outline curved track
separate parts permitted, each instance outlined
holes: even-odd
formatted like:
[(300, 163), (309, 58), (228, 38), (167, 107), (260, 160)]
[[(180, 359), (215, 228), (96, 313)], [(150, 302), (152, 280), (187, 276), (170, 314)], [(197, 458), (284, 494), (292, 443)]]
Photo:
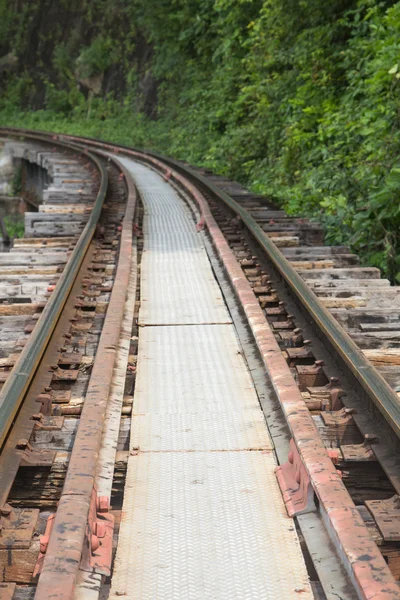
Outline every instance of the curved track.
[[(102, 576), (110, 575), (113, 517), (109, 509), (120, 416), (124, 394), (120, 392), (116, 410), (110, 414), (113, 380), (119, 367), (121, 382), (129, 369), (130, 343), (136, 282), (135, 252), (137, 224), (135, 180), (142, 196), (147, 192), (130, 165), (140, 163), (157, 172), (182, 196), (197, 216), (197, 224), (238, 333), (249, 368), (260, 373), (259, 396), (274, 445), (278, 463), (277, 476), (289, 517), (294, 517), (307, 546), (306, 557), (317, 598), (399, 598), (397, 580), (400, 575), (400, 518), (396, 500), (400, 489), (398, 450), (399, 417), (397, 328), (398, 294), (381, 280), (377, 270), (360, 267), (347, 248), (323, 248), (320, 228), (303, 220), (290, 219), (264, 199), (250, 194), (236, 184), (159, 156), (88, 139), (24, 132), (25, 139), (68, 153), (84, 153), (99, 173), (95, 205), (47, 304), (0, 392), (3, 450), (0, 460), (3, 516), (10, 526), (15, 514), (6, 503), (21, 460), (27, 460), (27, 449), (32, 448), (28, 435), (13, 437), (23, 416), (32, 422), (32, 404), (40, 395), (42, 409), (55, 404), (40, 387), (49, 357), (70, 324), (66, 311), (86, 289), (78, 321), (84, 311), (95, 310), (96, 285), (108, 293), (89, 378), (85, 388), (80, 420), (56, 513), (40, 545), (41, 557), (35, 568), (35, 578), (22, 583), (39, 583), (36, 592), (31, 585), (28, 592), (38, 598), (59, 598), (98, 597)], [(119, 188), (128, 200), (124, 210), (120, 201), (111, 221), (112, 232), (100, 232), (99, 248), (91, 251), (105, 257), (111, 248), (119, 250), (110, 269), (97, 260), (90, 267), (91, 245), (107, 189), (106, 161), (112, 161), (113, 192), (108, 185), (107, 213)], [(4, 597), (22, 598), (18, 578), (5, 574)], [(109, 463), (104, 494), (98, 493), (99, 473)], [(89, 281), (81, 266), (100, 276)], [(274, 390), (263, 399), (265, 380)], [(22, 133), (4, 129), (2, 133), (17, 138)], [(104, 275), (109, 273), (115, 283), (105, 284)], [(127, 310), (131, 310), (130, 323), (124, 326)], [(78, 358), (66, 363), (73, 371)], [(184, 597), (200, 597), (198, 589)], [(38, 458), (30, 456), (31, 464), (37, 466)], [(242, 597), (239, 592), (230, 592), (229, 597)], [(252, 597), (274, 597), (257, 592)], [(119, 241), (112, 240), (117, 226)], [(121, 226), (117, 217), (125, 210)], [(123, 550), (116, 570), (124, 561)], [(110, 218), (103, 210), (103, 222)]]

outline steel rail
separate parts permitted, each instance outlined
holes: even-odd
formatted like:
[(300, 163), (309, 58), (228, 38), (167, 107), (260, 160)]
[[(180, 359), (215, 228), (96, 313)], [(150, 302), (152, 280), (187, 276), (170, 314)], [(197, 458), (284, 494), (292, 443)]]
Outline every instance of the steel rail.
[[(400, 399), (384, 378), (366, 357), (357, 345), (331, 314), (299, 274), (248, 212), (237, 203), (226, 193), (219, 189), (205, 178), (182, 166), (182, 170), (201, 183), (238, 215), (288, 285), (324, 334), (355, 377), (384, 417), (398, 437), (400, 437)], [(173, 166), (178, 167), (178, 163)]]
[(288, 285), (327, 338), (342, 359), (384, 417), (398, 437), (400, 437), (400, 399), (384, 378), (366, 357), (357, 345), (331, 314), (294, 268), (251, 215), (225, 192), (221, 190), (202, 176), (168, 158), (167, 162), (199, 182), (240, 217), (250, 232)]
[[(226, 193), (208, 180), (180, 162), (173, 159), (148, 150), (136, 150), (123, 145), (100, 141), (90, 138), (68, 135), (39, 132), (44, 135), (51, 136), (57, 135), (60, 139), (71, 140), (77, 143), (83, 143), (102, 148), (107, 148), (113, 152), (117, 149), (128, 155), (134, 155), (156, 159), (184, 174), (191, 180), (199, 183), (232, 210), (240, 218), (296, 296), (311, 316), (360, 384), (397, 436), (400, 437), (400, 400), (388, 383), (364, 355), (356, 344), (309, 287), (250, 214)], [(19, 130), (8, 129), (4, 131), (15, 132)]]
[(102, 437), (104, 420), (107, 408), (122, 324), (131, 268), (133, 236), (133, 225), (136, 208), (136, 189), (128, 173), (118, 161), (114, 161), (124, 175), (128, 191), (128, 196), (122, 225), (118, 261), (113, 285), (94, 361), (76, 436), (69, 463), (65, 481), (56, 514), (35, 596), (35, 600), (46, 600), (50, 597), (54, 600), (72, 600), (82, 556), (92, 495), (95, 485), (96, 472)]
[[(310, 413), (306, 406), (279, 346), (266, 320), (260, 305), (215, 220), (197, 181), (194, 184), (172, 167), (166, 166), (164, 162), (152, 157), (143, 158), (143, 154), (132, 151), (128, 155), (137, 161), (148, 163), (150, 167), (186, 191), (197, 205), (201, 216), (200, 223), (206, 227), (212, 243), (224, 266), (225, 271), (238, 298), (281, 406), (294, 440), (292, 448), (296, 447), (319, 503), (319, 514), (325, 524), (326, 530), (343, 562), (343, 566), (352, 582), (358, 597), (367, 600), (374, 598), (400, 598), (398, 587), (381, 553), (373, 540), (360, 515), (334, 466)], [(331, 590), (331, 582), (326, 581), (327, 589)]]
[[(266, 326), (261, 331), (260, 326), (264, 319), (258, 302), (247, 294), (248, 284), (236, 272), (238, 267), (235, 259), (227, 260), (230, 250), (224, 249), (227, 245), (204, 200), (199, 204), (202, 220), (206, 224), (213, 239), (219, 241), (218, 247), (226, 268), (230, 268), (230, 277), (240, 298), (268, 372), (272, 373), (273, 380), (303, 463), (309, 474), (315, 492), (320, 501), (320, 509), (330, 536), (338, 550), (359, 597), (370, 600), (374, 597), (394, 598), (399, 596), (397, 586), (381, 554), (369, 534), (358, 512), (338, 476), (312, 420), (297, 389), (290, 385), (287, 377), (282, 377), (281, 366), (288, 370), (275, 339)], [(151, 152), (139, 152), (125, 147), (72, 136), (61, 136), (66, 139), (117, 153), (125, 154), (138, 161), (145, 162), (168, 178), (181, 183), (187, 178), (184, 187), (196, 196), (201, 195), (200, 189), (206, 190), (226, 204), (234, 213), (238, 215), (285, 280), (307, 308), (307, 303), (319, 303), (318, 299), (251, 216), (227, 194), (220, 190), (205, 178), (178, 162)], [(342, 329), (323, 306), (322, 323), (318, 319), (318, 305), (307, 309), (323, 330), (325, 310), (333, 330), (332, 335)], [(364, 357), (349, 337), (356, 350), (349, 357), (357, 366), (359, 356), (365, 361), (370, 377), (375, 370)], [(400, 419), (396, 419), (397, 399), (394, 408), (390, 413), (395, 425), (388, 419), (396, 434)], [(386, 381), (382, 379), (384, 385), (393, 393)], [(56, 569), (50, 567), (49, 572), (57, 573)], [(334, 345), (341, 356), (341, 348)], [(380, 397), (379, 388), (375, 393)], [(272, 345), (277, 346), (272, 353)], [(54, 581), (54, 577), (47, 582)]]
[(46, 143), (51, 143), (63, 149), (80, 153), (91, 160), (101, 174), (101, 180), (99, 190), (91, 214), (65, 267), (54, 290), (25, 346), (15, 364), (0, 393), (0, 446), (3, 445), (11, 428), (15, 417), (21, 405), (50, 339), (67, 299), (93, 236), (102, 208), (108, 185), (108, 174), (106, 169), (99, 159), (93, 154), (74, 144), (51, 140), (46, 136), (25, 132), (7, 130), (7, 134), (16, 137), (26, 137)]

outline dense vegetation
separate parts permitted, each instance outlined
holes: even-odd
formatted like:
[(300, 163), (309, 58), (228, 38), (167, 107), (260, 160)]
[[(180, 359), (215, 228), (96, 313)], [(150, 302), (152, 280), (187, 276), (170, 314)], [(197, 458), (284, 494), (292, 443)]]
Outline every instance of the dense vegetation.
[(91, 135), (156, 149), (194, 163), (202, 164), (243, 181), (257, 191), (269, 194), (293, 214), (311, 215), (324, 220), (329, 242), (350, 243), (368, 264), (380, 266), (394, 280), (400, 281), (400, 2), (365, 0), (161, 0), (60, 0), (0, 1), (0, 122)]

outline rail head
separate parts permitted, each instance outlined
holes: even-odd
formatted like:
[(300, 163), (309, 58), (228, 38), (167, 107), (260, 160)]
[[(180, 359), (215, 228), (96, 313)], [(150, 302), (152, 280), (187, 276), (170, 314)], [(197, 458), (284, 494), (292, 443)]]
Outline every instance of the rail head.
[[(199, 188), (205, 190), (222, 201), (228, 208), (238, 215), (274, 265), (285, 281), (309, 312), (375, 403), (398, 435), (400, 431), (400, 411), (397, 397), (386, 382), (370, 364), (351, 339), (336, 322), (307, 285), (251, 216), (227, 194), (219, 189), (211, 182), (180, 163), (171, 159), (167, 159), (154, 153), (134, 151), (124, 147), (70, 136), (63, 136), (63, 138), (111, 151), (115, 153), (120, 152), (157, 168), (169, 178), (173, 169)], [(328, 528), (332, 527), (331, 537), (338, 537), (336, 546), (348, 557), (348, 568), (360, 598), (371, 598), (382, 592), (382, 597), (393, 598), (398, 596), (397, 586), (389, 575), (381, 556), (369, 540), (369, 535), (356, 509), (343, 491), (342, 497), (345, 508), (338, 508), (330, 502), (326, 503)], [(301, 439), (300, 443), (302, 455), (312, 459), (315, 453), (311, 446), (308, 453), (309, 439)], [(327, 483), (334, 484), (338, 488), (342, 486), (332, 464), (328, 463), (332, 479)], [(372, 548), (375, 553), (371, 558), (370, 565), (365, 562), (364, 547)], [(322, 444), (318, 463), (320, 471), (321, 460), (329, 462), (325, 449)], [(328, 499), (329, 486), (321, 486), (318, 490), (319, 496)], [(362, 546), (361, 541), (367, 539), (367, 546)], [(48, 581), (49, 586), (54, 578)]]
[(108, 185), (108, 174), (104, 165), (95, 154), (84, 150), (76, 144), (64, 142), (45, 136), (23, 132), (15, 132), (8, 130), (4, 130), (8, 136), (28, 139), (54, 145), (64, 150), (68, 150), (87, 157), (100, 173), (101, 181), (93, 209), (87, 222), (51, 296), (48, 301), (34, 329), (16, 362), (0, 393), (0, 447), (2, 447), (5, 441), (31, 382), (64, 306), (95, 231), (106, 194)]
[[(113, 378), (115, 363), (118, 351), (133, 257), (132, 253), (134, 234), (133, 227), (136, 209), (136, 188), (128, 173), (120, 163), (113, 159), (114, 163), (123, 174), (128, 193), (124, 217), (122, 221), (118, 260), (114, 281), (98, 345), (85, 395), (85, 400), (72, 450), (65, 481), (54, 520), (54, 523), (35, 595), (36, 600), (46, 600), (51, 592), (52, 599), (68, 600), (73, 599), (85, 541), (87, 537), (87, 520), (93, 496), (97, 496), (96, 483), (96, 475), (103, 431)], [(113, 523), (114, 516), (108, 514), (109, 522)], [(71, 502), (76, 504), (72, 515)]]
[[(159, 162), (159, 166), (171, 167), (181, 173), (190, 180), (199, 184), (241, 218), (253, 237), (264, 251), (284, 280), (320, 328), (333, 347), (397, 436), (400, 438), (400, 399), (387, 382), (369, 361), (351, 338), (331, 314), (266, 234), (251, 215), (224, 191), (220, 189), (205, 177), (195, 172), (187, 166), (173, 159), (148, 150), (136, 150), (123, 145), (100, 141), (90, 138), (41, 132), (39, 133), (47, 138), (65, 140), (100, 148), (105, 148), (113, 152), (119, 151), (125, 154)], [(0, 133), (4, 131), (13, 134), (21, 130), (0, 128)], [(29, 130), (22, 130), (31, 135), (37, 133)]]
[(354, 376), (388, 423), (396, 435), (400, 439), (400, 399), (388, 383), (366, 357), (349, 335), (336, 320), (277, 247), (251, 215), (224, 191), (220, 189), (205, 177), (195, 172), (185, 165), (172, 159), (163, 157), (153, 152), (144, 152), (143, 154), (157, 159), (181, 172), (192, 181), (199, 183), (213, 196), (217, 198), (239, 217), (287, 284), (310, 315)]
[(181, 167), (193, 177), (197, 179), (226, 205), (240, 217), (254, 238), (259, 244), (287, 284), (314, 320), (353, 374), (389, 424), (398, 437), (400, 437), (400, 399), (384, 378), (370, 362), (345, 330), (340, 325), (276, 246), (248, 212), (235, 202), (229, 195), (201, 176), (186, 168)]

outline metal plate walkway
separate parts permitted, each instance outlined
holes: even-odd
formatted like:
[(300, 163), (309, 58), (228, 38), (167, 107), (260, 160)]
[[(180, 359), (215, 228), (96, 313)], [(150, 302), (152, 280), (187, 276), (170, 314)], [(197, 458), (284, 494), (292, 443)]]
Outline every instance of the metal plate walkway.
[(127, 476), (120, 532), (110, 597), (115, 600), (121, 597), (134, 600), (199, 600), (212, 599), (291, 600), (298, 598), (309, 600), (313, 597), (293, 520), (288, 518), (274, 474), (276, 463), (272, 444), (251, 378), (241, 352), (236, 333), (190, 212), (173, 188), (153, 171), (126, 158), (119, 158), (134, 177), (145, 207), (144, 246), (141, 267), (141, 294), (139, 350)]

